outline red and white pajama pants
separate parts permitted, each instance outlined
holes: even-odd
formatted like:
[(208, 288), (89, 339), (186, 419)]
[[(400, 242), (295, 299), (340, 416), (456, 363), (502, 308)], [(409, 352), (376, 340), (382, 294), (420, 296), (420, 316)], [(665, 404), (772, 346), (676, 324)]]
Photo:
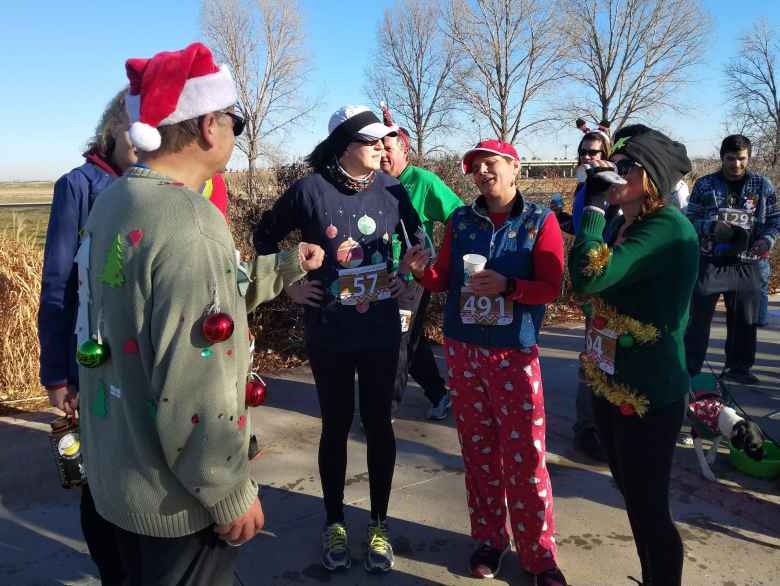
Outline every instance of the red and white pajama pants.
[(556, 567), (557, 548), (554, 539), (554, 515), (551, 485), (545, 462), (545, 419), (542, 383), (537, 346), (530, 349), (507, 349), (485, 348), (447, 338), (444, 342), (453, 409), (462, 450), (472, 537), (479, 542), (503, 549), (510, 542), (506, 529), (508, 519), (522, 566), (534, 575)]

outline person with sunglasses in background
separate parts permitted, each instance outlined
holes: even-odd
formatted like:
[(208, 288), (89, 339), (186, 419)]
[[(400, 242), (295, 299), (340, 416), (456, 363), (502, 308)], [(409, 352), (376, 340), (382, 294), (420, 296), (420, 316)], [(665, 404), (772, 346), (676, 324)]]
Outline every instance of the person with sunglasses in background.
[[(664, 204), (664, 197), (691, 168), (685, 146), (644, 125), (631, 125), (617, 131), (611, 158), (614, 168), (593, 168), (588, 173), (585, 207), (579, 229), (568, 262), (574, 292), (590, 296), (582, 307), (588, 319), (586, 350), (579, 356), (587, 383), (592, 391), (593, 409), (599, 435), (615, 482), (623, 496), (642, 569), (643, 585), (681, 586), (684, 548), (670, 513), (669, 488), (673, 456), (684, 413), (686, 395), (690, 387), (683, 342), (688, 318), (688, 311), (698, 269), (698, 239), (692, 225), (678, 209)], [(623, 214), (615, 218), (608, 240), (604, 238), (607, 205), (619, 205)], [(613, 583), (607, 576), (596, 582)]]
[(295, 295), (305, 305), (304, 324), (306, 347), (319, 399), (322, 425), (318, 458), (326, 517), (321, 539), (321, 563), (328, 571), (347, 570), (352, 564), (343, 502), (347, 462), (347, 442), (355, 411), (354, 386), (356, 372), (359, 380), (359, 412), (366, 438), (370, 499), (370, 518), (367, 530), (367, 553), (363, 567), (370, 573), (388, 572), (395, 562), (386, 519), (397, 452), (391, 414), (401, 337), (401, 326), (398, 300), (404, 284), (395, 274), (407, 234), (415, 244), (420, 221), (403, 186), (392, 176), (379, 172), (383, 150), (382, 139), (399, 128), (385, 125), (367, 107), (349, 105), (339, 109), (329, 118), (328, 135), (306, 159), (314, 172), (294, 183), (262, 217), (254, 231), (254, 245), (260, 255), (275, 252), (279, 243), (293, 230), (300, 230), (304, 239), (320, 245), (326, 252), (324, 265), (303, 284), (305, 295)]
[[(608, 159), (611, 147), (611, 141), (609, 135), (609, 124), (604, 121), (594, 130), (590, 129), (583, 119), (577, 119), (576, 123), (577, 127), (584, 135), (581, 139), (577, 149), (578, 159), (578, 164), (574, 171), (578, 182), (572, 201), (572, 234), (576, 234), (579, 227), (585, 203), (585, 183), (587, 170), (593, 167), (608, 166)], [(614, 213), (610, 209), (610, 220)]]
[[(608, 124), (604, 123), (600, 124), (597, 130), (590, 130), (583, 119), (577, 119), (577, 126), (584, 134), (578, 146), (578, 165), (575, 171), (578, 182), (572, 204), (572, 215), (570, 223), (571, 233), (576, 235), (580, 225), (585, 205), (587, 170), (593, 168), (607, 168), (612, 165), (608, 160), (611, 143), (608, 134)], [(593, 460), (602, 461), (606, 459), (596, 428), (592, 410), (591, 394), (584, 380), (581, 368), (577, 380), (577, 392), (575, 406), (576, 419), (573, 427), (575, 447)], [(608, 211), (608, 221), (620, 210), (617, 206), (609, 206)]]
[(700, 372), (706, 358), (711, 323), (719, 296), (723, 294), (726, 307), (727, 336), (725, 346), (725, 366), (722, 376), (727, 380), (748, 385), (759, 383), (759, 378), (750, 371), (756, 359), (757, 326), (766, 322), (769, 269), (768, 256), (780, 233), (780, 213), (774, 188), (768, 178), (748, 170), (752, 149), (749, 139), (741, 135), (730, 135), (723, 140), (720, 151), (721, 171), (697, 179), (686, 212), (699, 235), (701, 255), (699, 275), (692, 302), (691, 319), (686, 337), (687, 363), (691, 377)]

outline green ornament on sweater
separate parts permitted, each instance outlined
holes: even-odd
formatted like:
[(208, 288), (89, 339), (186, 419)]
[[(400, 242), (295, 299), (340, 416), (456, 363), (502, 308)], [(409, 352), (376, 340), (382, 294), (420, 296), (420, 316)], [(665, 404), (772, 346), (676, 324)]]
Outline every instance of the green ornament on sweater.
[(117, 234), (110, 249), (100, 276), (100, 281), (114, 288), (120, 287), (125, 283), (126, 279), (123, 272), (124, 246), (121, 234)]
[(90, 413), (96, 417), (105, 417), (108, 415), (107, 400), (107, 396), (108, 392), (104, 383), (101, 381), (99, 385), (95, 396), (90, 403)]

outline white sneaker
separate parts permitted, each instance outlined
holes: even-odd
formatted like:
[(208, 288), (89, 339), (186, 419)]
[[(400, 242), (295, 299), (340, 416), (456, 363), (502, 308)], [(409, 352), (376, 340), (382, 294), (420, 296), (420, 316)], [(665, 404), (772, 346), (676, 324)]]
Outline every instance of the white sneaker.
[(443, 420), (447, 418), (449, 410), (451, 407), (451, 402), (448, 394), (445, 394), (438, 403), (430, 408), (427, 417), (430, 420)]

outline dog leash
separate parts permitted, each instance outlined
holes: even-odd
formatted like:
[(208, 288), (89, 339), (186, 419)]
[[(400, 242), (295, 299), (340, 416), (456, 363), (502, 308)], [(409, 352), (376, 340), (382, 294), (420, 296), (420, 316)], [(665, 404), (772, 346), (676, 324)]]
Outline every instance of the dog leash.
[[(737, 401), (733, 394), (729, 391), (728, 386), (722, 377), (715, 374), (715, 370), (707, 358), (705, 356), (705, 363), (710, 372), (718, 381), (718, 383), (722, 390), (724, 401), (729, 402), (733, 405), (735, 409), (745, 420), (753, 422), (759, 429), (765, 438), (771, 441), (776, 445), (780, 445), (777, 441), (762, 428), (741, 406)], [(693, 400), (694, 398), (692, 391), (689, 388), (689, 394)]]

